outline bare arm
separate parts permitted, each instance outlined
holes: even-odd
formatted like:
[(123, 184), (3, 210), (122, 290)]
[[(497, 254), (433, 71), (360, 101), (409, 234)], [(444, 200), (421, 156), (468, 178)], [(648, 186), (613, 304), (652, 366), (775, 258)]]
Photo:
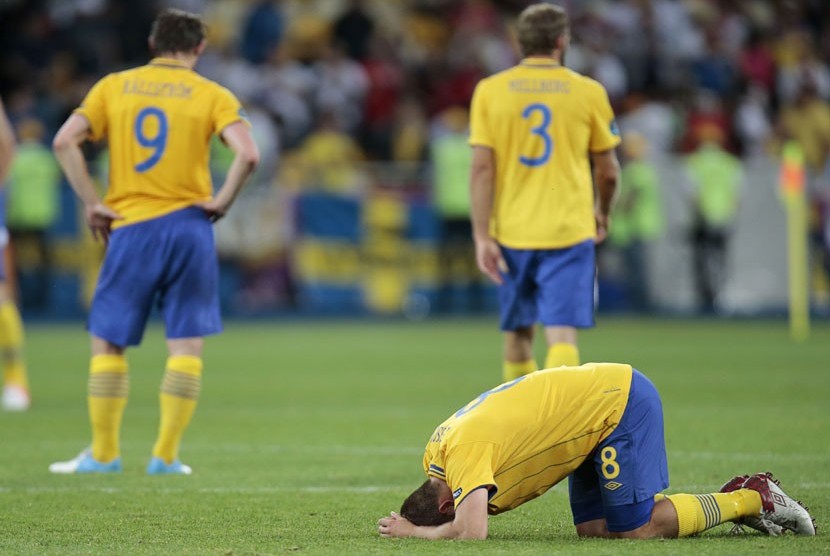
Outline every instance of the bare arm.
[(244, 122), (238, 121), (226, 127), (221, 134), (222, 138), (235, 154), (234, 159), (226, 176), (225, 182), (212, 200), (200, 205), (210, 216), (214, 222), (224, 216), (236, 198), (238, 194), (259, 163), (259, 152), (248, 127)]
[(471, 216), (478, 268), (494, 282), (500, 285), (503, 281), (500, 272), (508, 270), (496, 240), (490, 236), (489, 225), (492, 212), (495, 187), (495, 159), (493, 150), (487, 147), (473, 146), (473, 154), (470, 180)]
[(616, 153), (613, 149), (590, 154), (594, 170), (594, 181), (597, 193), (595, 213), (597, 224), (597, 243), (603, 242), (606, 237), (609, 224), (609, 218), (616, 191), (618, 187), (620, 168)]
[(95, 189), (80, 146), (87, 139), (90, 129), (89, 122), (85, 117), (78, 114), (72, 114), (59, 130), (53, 141), (53, 151), (71, 187), (84, 205), (86, 221), (96, 239), (100, 239), (106, 243), (109, 237), (112, 221), (122, 218), (117, 213), (102, 203)]
[(0, 185), (2, 185), (8, 175), (15, 152), (16, 147), (16, 143), (13, 131), (10, 123), (6, 115), (2, 102), (0, 100)]
[(405, 518), (393, 512), (390, 517), (380, 519), (378, 523), (379, 534), (384, 537), (412, 537), (432, 540), (441, 539), (486, 539), (488, 534), (488, 516), (487, 512), (488, 492), (487, 488), (479, 488), (468, 495), (456, 508), (454, 520), (437, 526), (416, 526)]

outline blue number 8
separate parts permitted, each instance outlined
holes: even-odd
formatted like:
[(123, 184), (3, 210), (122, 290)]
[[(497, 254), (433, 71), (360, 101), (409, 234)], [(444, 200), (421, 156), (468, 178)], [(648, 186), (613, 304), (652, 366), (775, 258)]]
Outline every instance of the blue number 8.
[(453, 416), (457, 418), (467, 413), (480, 405), (488, 396), (505, 390), (513, 386), (527, 377), (527, 375), (523, 375), (513, 380), (481, 394), (475, 399), (457, 411)]
[(549, 159), (553, 150), (553, 140), (549, 134), (548, 128), (552, 121), (552, 114), (549, 107), (540, 103), (536, 103), (527, 106), (522, 113), (522, 117), (527, 120), (535, 112), (540, 112), (542, 116), (542, 120), (539, 125), (531, 129), (531, 133), (540, 137), (544, 143), (544, 149), (542, 154), (535, 158), (520, 156), (519, 161), (526, 166), (535, 167), (545, 164)]
[[(136, 171), (142, 173), (150, 169), (159, 162), (165, 150), (168, 136), (168, 122), (165, 113), (160, 109), (156, 107), (146, 107), (139, 112), (136, 118), (134, 127), (136, 139), (142, 147), (153, 148), (154, 150), (150, 157), (134, 166)], [(157, 119), (158, 123), (158, 130), (155, 136), (149, 137), (144, 134), (143, 129), (144, 122), (149, 117), (153, 117)]]

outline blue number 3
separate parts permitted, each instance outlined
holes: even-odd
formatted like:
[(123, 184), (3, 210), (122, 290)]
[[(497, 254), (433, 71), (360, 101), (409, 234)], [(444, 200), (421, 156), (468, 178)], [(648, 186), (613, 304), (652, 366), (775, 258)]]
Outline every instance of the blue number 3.
[(553, 150), (553, 140), (549, 134), (549, 127), (552, 121), (552, 114), (550, 108), (544, 104), (536, 103), (527, 106), (522, 113), (522, 117), (526, 119), (530, 118), (534, 112), (539, 112), (542, 116), (542, 120), (540, 124), (531, 129), (531, 133), (540, 137), (544, 144), (544, 149), (541, 155), (537, 157), (532, 157), (520, 156), (519, 161), (526, 166), (535, 167), (545, 164), (549, 159)]
[[(156, 107), (146, 107), (139, 112), (136, 118), (134, 127), (136, 139), (142, 147), (155, 149), (150, 157), (135, 166), (135, 170), (142, 173), (152, 168), (160, 161), (165, 150), (168, 136), (168, 122), (165, 113), (160, 109)], [(158, 129), (154, 136), (146, 136), (143, 129), (145, 120), (150, 117), (156, 118)]]

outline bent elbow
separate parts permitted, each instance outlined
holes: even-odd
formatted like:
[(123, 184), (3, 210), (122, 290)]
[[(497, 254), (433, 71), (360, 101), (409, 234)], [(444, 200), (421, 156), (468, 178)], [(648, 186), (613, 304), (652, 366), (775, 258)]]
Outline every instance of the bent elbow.
[(62, 134), (58, 133), (54, 138), (52, 142), (52, 149), (54, 153), (64, 152), (70, 146), (71, 142), (65, 137)]
[(247, 149), (240, 153), (240, 157), (242, 161), (249, 169), (253, 171), (259, 165), (261, 157), (259, 152), (257, 148), (250, 148), (252, 149)]

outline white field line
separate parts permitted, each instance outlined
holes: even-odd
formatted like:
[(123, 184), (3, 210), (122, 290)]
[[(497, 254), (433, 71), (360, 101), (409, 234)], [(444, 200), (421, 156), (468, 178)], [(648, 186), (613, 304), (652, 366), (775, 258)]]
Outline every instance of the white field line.
[(330, 493), (341, 494), (364, 494), (371, 493), (404, 491), (411, 485), (403, 486), (380, 485), (356, 487), (338, 486), (270, 487), (266, 486), (252, 487), (218, 487), (182, 488), (136, 486), (124, 487), (107, 487), (76, 485), (77, 486), (35, 487), (0, 487), (0, 495), (17, 493), (36, 494), (91, 492), (96, 492), (108, 494), (131, 493), (147, 493), (172, 494), (194, 493), (203, 494), (272, 494), (289, 493), (326, 494)]

